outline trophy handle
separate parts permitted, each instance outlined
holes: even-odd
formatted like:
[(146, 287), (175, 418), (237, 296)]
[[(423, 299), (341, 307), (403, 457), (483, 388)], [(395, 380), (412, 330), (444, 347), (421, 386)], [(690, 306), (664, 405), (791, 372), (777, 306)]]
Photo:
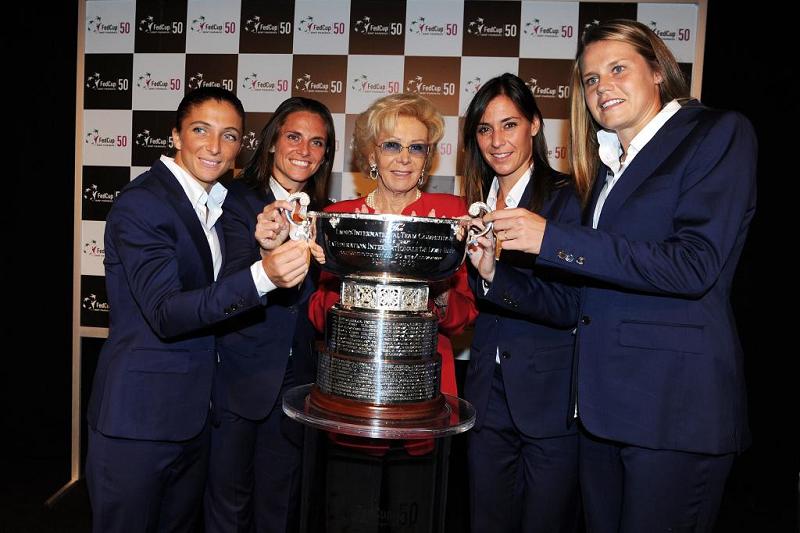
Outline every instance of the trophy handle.
[[(468, 245), (472, 245), (476, 244), (478, 238), (485, 235), (492, 230), (493, 224), (491, 222), (484, 224), (484, 228), (481, 230), (474, 224), (471, 225), (469, 231)], [(481, 217), (486, 214), (492, 212), (492, 209), (484, 202), (474, 202), (469, 207), (468, 212), (471, 217), (476, 218)]]
[(289, 237), (293, 240), (308, 240), (311, 235), (311, 222), (308, 217), (307, 213), (307, 209), (310, 203), (310, 198), (306, 192), (298, 192), (290, 194), (286, 200), (294, 206), (291, 212), (283, 211), (285, 216), (290, 225)]

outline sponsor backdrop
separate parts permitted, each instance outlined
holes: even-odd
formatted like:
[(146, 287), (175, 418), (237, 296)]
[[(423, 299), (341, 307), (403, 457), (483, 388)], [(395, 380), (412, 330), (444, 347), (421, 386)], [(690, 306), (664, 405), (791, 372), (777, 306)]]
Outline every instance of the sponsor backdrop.
[(105, 218), (122, 186), (145, 170), (172, 145), (170, 135), (177, 106), (184, 93), (201, 86), (222, 86), (237, 93), (247, 112), (244, 146), (236, 166), (240, 169), (256, 149), (259, 132), (280, 102), (293, 95), (318, 99), (331, 109), (336, 127), (336, 151), (330, 197), (337, 200), (366, 194), (374, 185), (352, 166), (350, 140), (356, 116), (378, 97), (399, 92), (414, 92), (430, 98), (446, 118), (446, 135), (438, 147), (428, 191), (460, 193), (460, 124), (471, 98), (485, 80), (507, 71), (520, 75), (535, 94), (543, 113), (552, 166), (566, 171), (569, 76), (579, 34), (586, 25), (614, 17), (634, 18), (654, 29), (676, 55), (698, 95), (705, 2), (661, 3), (545, 1), (365, 0), (290, 1), (214, 0), (89, 0), (84, 3), (79, 54), (83, 61), (78, 100), (79, 222), (80, 286), (78, 300), (81, 336), (105, 336), (109, 309), (103, 282), (103, 231)]

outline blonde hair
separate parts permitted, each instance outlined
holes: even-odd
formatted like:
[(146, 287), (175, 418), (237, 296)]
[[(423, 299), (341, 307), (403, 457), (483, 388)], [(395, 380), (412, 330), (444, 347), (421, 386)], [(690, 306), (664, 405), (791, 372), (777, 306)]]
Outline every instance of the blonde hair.
[(415, 118), (425, 125), (428, 135), (427, 141), (430, 147), (429, 154), (425, 164), (425, 171), (430, 167), (437, 144), (441, 139), (444, 132), (444, 122), (442, 116), (432, 103), (425, 97), (412, 93), (399, 93), (380, 98), (371, 104), (369, 108), (358, 116), (356, 120), (353, 138), (354, 157), (357, 167), (365, 174), (369, 172), (369, 155), (374, 152), (377, 139), (384, 133), (391, 132), (395, 129), (398, 117), (402, 116)]
[(625, 19), (614, 19), (601, 24), (588, 27), (581, 36), (571, 78), (570, 158), (576, 186), (584, 206), (587, 202), (599, 167), (597, 132), (600, 128), (586, 106), (581, 69), (582, 56), (587, 46), (598, 41), (606, 40), (622, 42), (631, 45), (647, 62), (652, 70), (661, 74), (663, 80), (659, 85), (660, 102), (662, 106), (674, 99), (684, 99), (689, 97), (689, 89), (677, 61), (664, 43), (650, 28), (636, 21)]

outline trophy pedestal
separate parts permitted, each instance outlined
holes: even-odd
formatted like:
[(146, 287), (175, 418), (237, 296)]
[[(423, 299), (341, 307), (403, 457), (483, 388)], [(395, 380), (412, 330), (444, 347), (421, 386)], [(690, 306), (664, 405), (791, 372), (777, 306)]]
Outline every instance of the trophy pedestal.
[(318, 407), (312, 399), (314, 385), (303, 385), (289, 390), (283, 397), (283, 410), (291, 418), (305, 425), (305, 434), (301, 500), (300, 531), (329, 533), (350, 531), (435, 533), (444, 531), (445, 504), (447, 495), (448, 459), (452, 436), (466, 431), (474, 425), (475, 410), (467, 401), (445, 394), (441, 394), (441, 406), (433, 416), (426, 418), (392, 419), (350, 415)]

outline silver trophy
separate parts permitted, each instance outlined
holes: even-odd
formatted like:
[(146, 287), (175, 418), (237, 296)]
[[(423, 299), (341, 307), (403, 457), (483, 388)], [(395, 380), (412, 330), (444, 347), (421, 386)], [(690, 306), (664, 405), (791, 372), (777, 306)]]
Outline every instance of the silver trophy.
[(428, 308), (429, 284), (451, 277), (464, 261), (467, 246), (483, 228), (476, 228), (470, 219), (438, 218), (381, 214), (363, 214), (310, 212), (301, 221), (296, 212), (289, 218), (296, 234), (313, 235), (324, 251), (326, 260), (322, 268), (342, 278), (340, 301), (327, 312), (324, 344), (320, 347), (316, 381), (308, 396), (308, 402), (318, 410), (352, 417), (393, 421), (431, 420), (447, 415), (446, 402), (440, 391), (441, 359), (437, 352), (437, 318)]

